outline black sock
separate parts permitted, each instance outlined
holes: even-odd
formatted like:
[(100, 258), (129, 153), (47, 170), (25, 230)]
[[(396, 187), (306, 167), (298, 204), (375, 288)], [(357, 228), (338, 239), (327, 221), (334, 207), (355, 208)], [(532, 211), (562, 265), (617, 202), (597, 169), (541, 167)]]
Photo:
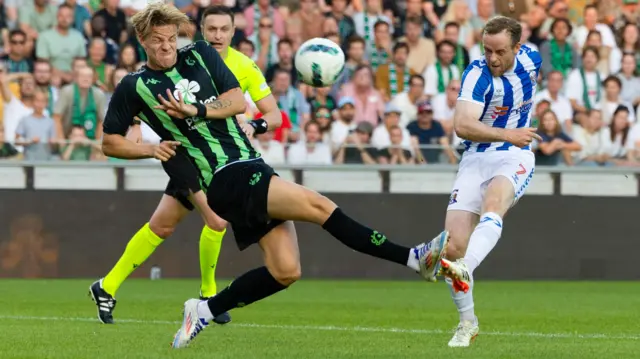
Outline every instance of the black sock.
[(276, 280), (270, 273), (267, 268), (263, 266), (247, 272), (233, 281), (229, 286), (208, 300), (208, 305), (214, 317), (215, 317), (231, 309), (245, 306), (265, 298), (287, 288)]
[(411, 249), (391, 242), (383, 234), (373, 230), (357, 222), (346, 215), (340, 208), (336, 208), (327, 221), (323, 224), (323, 228), (340, 241), (347, 246), (359, 252), (390, 261), (406, 266)]

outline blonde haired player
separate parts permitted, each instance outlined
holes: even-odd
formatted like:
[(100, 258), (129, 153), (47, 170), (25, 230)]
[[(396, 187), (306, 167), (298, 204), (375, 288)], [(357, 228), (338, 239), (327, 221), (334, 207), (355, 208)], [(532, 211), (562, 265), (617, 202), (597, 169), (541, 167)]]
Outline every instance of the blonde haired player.
[[(90, 289), (98, 307), (98, 317), (102, 323), (113, 323), (113, 312), (116, 302), (114, 298), (117, 290), (127, 277), (150, 256), (161, 243), (173, 233), (176, 227), (194, 207), (189, 196), (187, 188), (181, 188), (170, 181), (164, 195), (150, 220), (130, 241), (120, 259), (109, 273), (101, 280), (95, 282)], [(201, 27), (205, 38), (218, 52), (237, 80), (243, 93), (247, 92), (262, 114), (265, 121), (270, 124), (281, 124), (281, 114), (276, 101), (260, 70), (250, 58), (230, 47), (231, 40), (235, 31), (233, 11), (223, 6), (213, 6), (206, 9), (202, 17)], [(197, 207), (205, 223), (201, 233), (199, 245), (201, 276), (200, 296), (204, 299), (214, 296), (217, 292), (215, 277), (215, 271), (222, 243), (222, 239), (226, 232), (227, 222), (221, 218), (206, 205)], [(136, 142), (142, 137), (139, 122), (131, 128), (127, 137)], [(213, 320), (219, 324), (226, 324), (232, 319), (226, 311)]]
[(540, 140), (535, 128), (531, 128), (532, 105), (535, 98), (536, 84), (542, 61), (540, 54), (520, 44), (522, 28), (518, 21), (500, 16), (490, 20), (484, 28), (482, 39), (486, 57), (470, 64), (463, 75), (461, 88), (455, 110), (454, 127), (457, 135), (464, 140), (466, 147), (453, 188), (446, 216), (445, 225), (451, 236), (442, 265), (441, 273), (445, 275), (460, 315), (460, 322), (453, 337), (449, 343), (449, 347), (468, 347), (479, 331), (478, 320), (474, 313), (473, 288), (473, 272), (495, 246), (501, 235), (504, 215), (523, 195), (533, 176), (535, 164), (535, 159), (530, 147), (533, 139)]

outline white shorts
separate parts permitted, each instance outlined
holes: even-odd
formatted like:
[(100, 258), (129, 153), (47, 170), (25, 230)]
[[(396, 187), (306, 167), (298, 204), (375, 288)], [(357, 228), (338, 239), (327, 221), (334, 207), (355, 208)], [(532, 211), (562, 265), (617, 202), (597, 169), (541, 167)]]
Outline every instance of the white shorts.
[(447, 210), (461, 210), (480, 214), (485, 193), (490, 180), (497, 176), (503, 176), (510, 180), (514, 187), (514, 204), (523, 196), (533, 176), (535, 168), (535, 156), (531, 151), (521, 150), (510, 151), (467, 152), (463, 155), (454, 184)]

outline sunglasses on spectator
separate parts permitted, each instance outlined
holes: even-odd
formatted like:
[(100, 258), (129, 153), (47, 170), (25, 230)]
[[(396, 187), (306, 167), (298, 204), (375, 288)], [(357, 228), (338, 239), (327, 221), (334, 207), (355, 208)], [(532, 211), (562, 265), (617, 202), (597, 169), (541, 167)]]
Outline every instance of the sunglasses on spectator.
[(316, 113), (315, 116), (317, 118), (331, 118), (331, 114), (329, 113)]

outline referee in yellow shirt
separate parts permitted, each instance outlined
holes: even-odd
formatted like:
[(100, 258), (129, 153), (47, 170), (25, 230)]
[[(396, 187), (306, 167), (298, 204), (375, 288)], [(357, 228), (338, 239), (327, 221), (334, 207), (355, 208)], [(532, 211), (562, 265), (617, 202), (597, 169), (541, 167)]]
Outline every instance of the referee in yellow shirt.
[[(161, 243), (172, 234), (178, 224), (194, 207), (188, 189), (172, 189), (168, 188), (151, 218), (134, 236), (129, 242), (121, 258), (105, 277), (93, 283), (90, 288), (90, 293), (97, 306), (99, 319), (102, 323), (109, 324), (113, 323), (113, 312), (116, 303), (115, 296), (117, 290), (129, 275), (148, 258)], [(268, 125), (270, 131), (281, 125), (281, 113), (266, 81), (260, 70), (250, 58), (230, 47), (231, 40), (235, 32), (234, 15), (229, 8), (222, 6), (214, 6), (204, 10), (201, 27), (204, 37), (219, 53), (238, 81), (243, 92), (248, 92)], [(199, 246), (201, 274), (200, 296), (204, 299), (214, 296), (217, 292), (215, 278), (215, 271), (223, 237), (226, 231), (227, 222), (215, 214), (206, 204), (197, 206), (205, 223), (201, 234)], [(232, 320), (227, 312), (213, 319), (218, 325), (227, 323)], [(127, 137), (135, 141), (141, 137), (139, 125), (133, 127)]]

